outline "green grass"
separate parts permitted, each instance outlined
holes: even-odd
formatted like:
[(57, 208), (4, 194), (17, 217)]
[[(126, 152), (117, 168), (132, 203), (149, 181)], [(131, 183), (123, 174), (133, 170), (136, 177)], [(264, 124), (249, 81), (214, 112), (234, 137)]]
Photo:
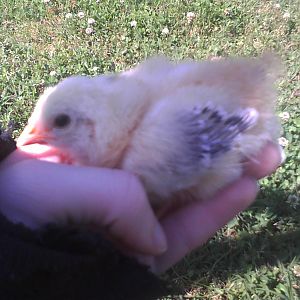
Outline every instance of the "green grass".
[[(300, 152), (299, 148), (300, 118), (300, 0), (262, 1), (256, 0), (210, 1), (206, 0), (186, 1), (155, 0), (151, 1), (114, 1), (102, 0), (98, 2), (85, 0), (51, 1), (47, 4), (40, 0), (1, 0), (0, 5), (0, 121), (6, 126), (10, 120), (15, 120), (15, 136), (24, 126), (38, 96), (46, 86), (56, 83), (62, 78), (72, 74), (85, 74), (94, 75), (99, 73), (123, 70), (156, 53), (164, 53), (173, 58), (191, 58), (200, 59), (215, 56), (240, 55), (255, 56), (266, 50), (273, 50), (279, 54), (286, 67), (286, 73), (278, 85), (279, 93), (278, 112), (289, 112), (290, 118), (283, 122), (283, 135), (288, 141), (286, 148), (287, 160), (277, 173), (261, 181), (261, 192), (256, 203), (219, 232), (204, 246), (187, 257), (165, 275), (172, 282), (183, 288), (185, 292), (178, 298), (225, 300), (234, 299), (300, 299)], [(96, 22), (92, 25), (94, 32), (90, 35), (85, 33), (88, 18), (94, 18)], [(185, 14), (191, 11), (197, 16), (189, 23)], [(170, 30), (168, 35), (161, 34), (166, 26)], [(81, 20), (77, 15), (81, 10), (85, 15)], [(129, 25), (134, 19), (137, 23), (136, 28)], [(65, 17), (68, 12), (74, 14), (70, 19)]]

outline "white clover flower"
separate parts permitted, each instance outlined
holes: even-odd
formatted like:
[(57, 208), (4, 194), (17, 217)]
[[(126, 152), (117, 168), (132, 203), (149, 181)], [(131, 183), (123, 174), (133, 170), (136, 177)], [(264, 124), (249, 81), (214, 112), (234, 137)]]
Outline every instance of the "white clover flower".
[(56, 71), (52, 70), (54, 71), (52, 71), (48, 74), (51, 76), (55, 76), (57, 74)]
[(188, 12), (186, 15), (188, 22), (189, 23), (191, 23), (196, 16), (197, 15), (193, 12)]
[(287, 112), (281, 112), (280, 114), (279, 112), (279, 116), (283, 121), (287, 121), (290, 117), (290, 114)]
[(195, 18), (195, 16), (196, 16), (194, 12), (188, 12), (187, 14), (187, 18)]
[(224, 14), (227, 16), (229, 16), (231, 14), (231, 10), (229, 8), (225, 8), (224, 10)]
[(293, 268), (293, 272), (296, 277), (300, 277), (300, 265), (295, 265)]
[(279, 146), (280, 144), (283, 148), (284, 147), (288, 146), (289, 142), (286, 138), (282, 137), (281, 136), (278, 140)]
[(125, 1), (124, 0), (120, 0), (120, 2), (122, 5)]
[(86, 34), (90, 35), (91, 34), (92, 34), (94, 30), (92, 29), (94, 28), (88, 27), (85, 29)]
[(130, 22), (130, 26), (132, 27), (136, 27), (137, 26), (137, 22), (134, 20)]
[(169, 34), (169, 30), (166, 26), (162, 31), (161, 33), (165, 35), (168, 35)]
[(274, 8), (280, 9), (281, 7), (282, 6), (278, 3), (277, 2), (274, 6), (276, 7)]
[(84, 12), (80, 11), (81, 12), (77, 12), (79, 13), (77, 14), (79, 18), (83, 18), (85, 16)]
[(73, 14), (72, 16), (72, 13), (67, 13), (65, 16), (66, 19), (68, 19), (72, 18)]
[(91, 25), (95, 23), (96, 22), (95, 19), (91, 18), (88, 18), (88, 24)]
[(285, 12), (283, 15), (284, 20), (285, 19), (289, 19), (290, 17), (290, 13), (289, 12)]
[(52, 1), (50, 0), (43, 0), (44, 3), (50, 3)]

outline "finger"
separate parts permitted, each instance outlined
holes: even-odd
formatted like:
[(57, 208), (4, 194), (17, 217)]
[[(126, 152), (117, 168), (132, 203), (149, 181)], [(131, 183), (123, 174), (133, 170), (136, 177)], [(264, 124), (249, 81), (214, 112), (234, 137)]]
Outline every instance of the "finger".
[(166, 239), (162, 230), (153, 213), (141, 184), (134, 176), (125, 172), (116, 170), (82, 167), (76, 167), (34, 160), (25, 160), (0, 172), (0, 186), (1, 196), (0, 209), (12, 220), (16, 222), (23, 222), (33, 229), (49, 222), (63, 223), (70, 218), (77, 222), (92, 223), (100, 227), (108, 228), (110, 234), (119, 241), (123, 242), (140, 252), (154, 255), (166, 251)]
[(156, 258), (155, 263), (152, 267), (155, 272), (160, 273), (166, 270), (182, 258), (192, 250), (206, 242), (211, 237), (215, 234), (215, 232), (223, 226), (242, 210), (246, 208), (255, 198), (258, 188), (255, 180), (248, 177), (244, 177), (225, 189), (208, 201), (193, 203), (163, 220), (162, 225), (166, 233), (168, 244), (168, 251)]
[(59, 150), (53, 147), (47, 145), (35, 144), (31, 144), (33, 145), (28, 145), (18, 148), (13, 152), (2, 162), (1, 163), (1, 168), (10, 167), (11, 165), (27, 159), (35, 159), (33, 158), (44, 160), (55, 162), (60, 162), (60, 157)]
[(245, 174), (259, 179), (269, 175), (275, 171), (283, 162), (285, 157), (282, 149), (279, 145), (269, 142), (258, 154), (254, 159), (250, 160), (245, 163)]

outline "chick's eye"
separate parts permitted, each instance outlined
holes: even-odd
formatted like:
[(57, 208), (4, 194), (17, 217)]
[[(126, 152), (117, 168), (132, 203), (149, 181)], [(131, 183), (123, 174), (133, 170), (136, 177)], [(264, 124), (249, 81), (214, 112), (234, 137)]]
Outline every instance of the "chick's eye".
[(54, 120), (54, 127), (59, 128), (63, 128), (69, 125), (71, 121), (71, 119), (69, 115), (65, 114), (61, 114), (57, 116)]

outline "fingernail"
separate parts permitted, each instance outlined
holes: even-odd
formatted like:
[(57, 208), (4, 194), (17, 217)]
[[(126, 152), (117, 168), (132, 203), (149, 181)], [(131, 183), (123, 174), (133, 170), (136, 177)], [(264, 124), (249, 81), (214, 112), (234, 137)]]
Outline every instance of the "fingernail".
[(278, 148), (280, 153), (280, 159), (281, 157), (280, 164), (280, 165), (284, 163), (286, 159), (286, 155), (284, 151), (283, 147), (278, 144)]
[(160, 225), (158, 224), (157, 224), (154, 229), (152, 238), (152, 242), (155, 249), (157, 249), (158, 254), (164, 253), (167, 249), (167, 243), (165, 235)]

